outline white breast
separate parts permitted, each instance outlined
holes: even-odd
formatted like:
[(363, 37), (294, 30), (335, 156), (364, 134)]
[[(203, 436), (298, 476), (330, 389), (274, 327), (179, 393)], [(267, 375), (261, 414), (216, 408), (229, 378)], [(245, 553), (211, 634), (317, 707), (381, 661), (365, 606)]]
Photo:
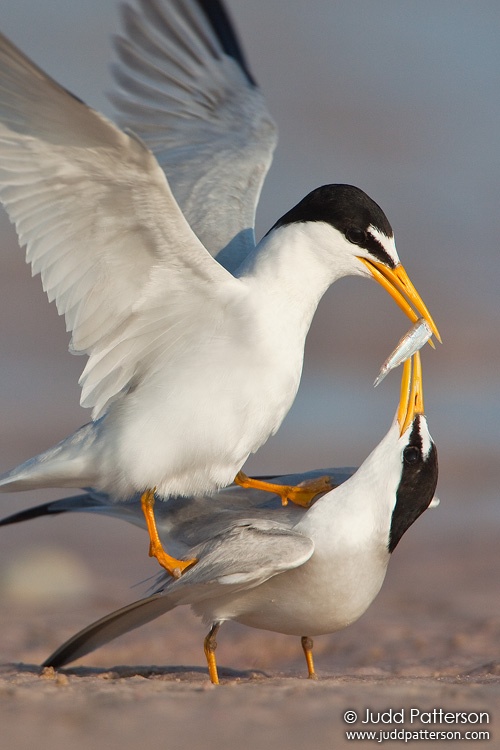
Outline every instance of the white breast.
[(208, 334), (207, 329), (186, 350), (180, 341), (177, 351), (167, 352), (168, 366), (161, 363), (129, 394), (111, 407), (106, 419), (106, 439), (101, 456), (103, 464), (100, 473), (108, 485), (101, 488), (123, 496), (155, 485), (160, 495), (177, 494), (198, 494), (229, 484), (251, 453), (255, 451), (277, 430), (295, 398), (301, 375), (305, 332), (303, 338), (281, 322), (277, 324), (261, 308), (250, 318), (247, 305), (244, 315), (229, 315)]

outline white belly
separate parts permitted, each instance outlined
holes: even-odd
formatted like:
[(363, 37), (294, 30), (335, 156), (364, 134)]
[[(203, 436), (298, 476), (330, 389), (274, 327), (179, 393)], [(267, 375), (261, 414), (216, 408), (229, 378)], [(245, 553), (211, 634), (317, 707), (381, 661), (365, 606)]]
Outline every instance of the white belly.
[(223, 620), (234, 620), (251, 627), (297, 636), (308, 635), (312, 636), (335, 632), (357, 620), (366, 610), (379, 592), (385, 577), (389, 556), (377, 559), (362, 553), (357, 560), (355, 556), (344, 561), (331, 558), (323, 561), (315, 555), (301, 567), (275, 576), (256, 588), (208, 603), (203, 603), (194, 609), (208, 621)]
[(168, 363), (153, 373), (132, 392), (112, 406), (105, 420), (101, 475), (104, 489), (123, 496), (155, 486), (159, 494), (199, 494), (230, 484), (250, 453), (255, 451), (277, 430), (295, 398), (301, 375), (303, 347), (286, 349), (266, 345), (259, 348), (241, 340), (236, 347), (233, 338), (213, 341), (210, 346), (205, 342), (185, 353), (174, 367)]

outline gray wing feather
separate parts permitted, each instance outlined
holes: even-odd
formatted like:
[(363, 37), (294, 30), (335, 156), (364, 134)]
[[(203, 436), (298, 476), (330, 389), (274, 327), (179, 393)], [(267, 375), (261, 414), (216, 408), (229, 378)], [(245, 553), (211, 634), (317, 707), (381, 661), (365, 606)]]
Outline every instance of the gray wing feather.
[[(228, 586), (239, 588), (256, 585), (279, 573), (302, 565), (312, 554), (315, 545), (309, 538), (288, 528), (285, 523), (281, 524), (275, 520), (256, 518), (236, 521), (222, 516), (219, 520), (218, 529), (215, 523), (208, 532), (208, 538), (200, 544), (189, 548), (189, 555), (198, 559), (198, 563), (188, 570), (179, 581), (172, 584), (162, 575), (158, 585), (166, 582), (170, 592), (175, 587), (190, 587), (179, 602), (189, 604), (213, 595), (207, 587), (223, 585), (225, 594)], [(203, 591), (193, 591), (201, 585), (205, 587)]]
[(113, 68), (117, 89), (110, 96), (118, 110), (120, 123), (137, 134), (149, 147), (166, 173), (176, 199), (193, 230), (208, 250), (230, 271), (234, 271), (255, 245), (254, 228), (256, 208), (263, 182), (270, 165), (277, 138), (275, 125), (245, 62), (233, 29), (221, 3), (215, 0), (208, 3), (204, 0), (139, 0), (139, 13), (126, 4), (123, 8), (123, 35), (116, 40), (117, 63)]

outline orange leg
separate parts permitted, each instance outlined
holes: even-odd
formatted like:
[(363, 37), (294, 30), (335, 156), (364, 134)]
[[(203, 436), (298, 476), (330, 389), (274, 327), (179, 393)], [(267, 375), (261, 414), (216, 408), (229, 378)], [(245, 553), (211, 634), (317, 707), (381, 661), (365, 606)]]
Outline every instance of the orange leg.
[(217, 643), (215, 639), (221, 623), (215, 623), (204, 640), (204, 650), (207, 662), (210, 679), (213, 684), (219, 684), (219, 681), (217, 667), (215, 653), (217, 647)]
[(240, 470), (235, 478), (234, 482), (240, 486), (247, 488), (252, 488), (277, 494), (281, 497), (282, 505), (286, 506), (289, 501), (306, 508), (309, 507), (315, 496), (334, 488), (328, 476), (324, 476), (317, 479), (306, 481), (296, 486), (283, 485), (275, 484), (260, 480), (250, 478)]
[(196, 563), (197, 559), (179, 560), (167, 554), (164, 549), (158, 534), (154, 514), (155, 495), (154, 490), (146, 490), (141, 497), (141, 505), (145, 517), (150, 540), (149, 556), (157, 559), (160, 565), (166, 569), (174, 578), (179, 578), (186, 569)]
[(303, 649), (306, 660), (308, 671), (308, 678), (316, 680), (317, 676), (315, 672), (312, 652), (313, 648), (313, 641), (310, 637), (306, 636), (302, 636), (301, 640), (301, 644)]

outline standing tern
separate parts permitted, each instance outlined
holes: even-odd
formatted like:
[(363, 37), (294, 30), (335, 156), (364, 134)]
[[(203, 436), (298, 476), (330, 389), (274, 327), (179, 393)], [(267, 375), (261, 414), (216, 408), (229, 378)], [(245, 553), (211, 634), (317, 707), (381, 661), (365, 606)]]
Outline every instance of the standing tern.
[[(117, 41), (119, 61), (114, 73), (120, 90), (113, 96), (121, 112), (121, 129), (57, 84), (5, 38), (0, 37), (0, 198), (16, 228), (32, 267), (72, 333), (70, 351), (89, 356), (81, 377), (81, 405), (92, 408), (92, 420), (60, 443), (1, 476), (1, 492), (48, 487), (93, 487), (118, 501), (140, 492), (150, 535), (150, 553), (175, 577), (196, 560), (180, 561), (167, 554), (159, 540), (154, 513), (155, 496), (165, 500), (173, 495), (201, 495), (233, 482), (254, 484), (241, 470), (247, 458), (278, 430), (296, 395), (301, 375), (305, 339), (319, 300), (330, 285), (347, 274), (375, 278), (414, 322), (421, 315), (439, 339), (437, 328), (399, 261), (391, 227), (382, 209), (361, 190), (349, 185), (327, 185), (314, 190), (281, 218), (256, 246), (253, 229), (256, 204), (275, 144), (275, 129), (220, 0), (139, 0), (140, 12), (124, 6), (124, 36)], [(306, 506), (325, 483), (317, 482), (308, 487), (279, 489), (284, 505), (289, 500)]]
[[(382, 585), (390, 557), (405, 532), (431, 503), (437, 483), (438, 470), (437, 453), (424, 416), (420, 358), (415, 354), (413, 380), (409, 386), (411, 360), (404, 365), (400, 404), (389, 431), (360, 467), (346, 482), (318, 498), (307, 511), (294, 506), (281, 510), (278, 501), (257, 505), (255, 491), (231, 490), (232, 499), (221, 492), (221, 503), (208, 504), (198, 499), (176, 499), (162, 529), (165, 540), (182, 548), (185, 554), (196, 557), (199, 562), (176, 581), (163, 572), (152, 595), (108, 615), (74, 635), (48, 658), (43, 666), (61, 667), (180, 605), (187, 605), (211, 627), (204, 644), (211, 682), (218, 683), (214, 638), (222, 622), (232, 620), (253, 627), (301, 637), (310, 677), (315, 677), (311, 636), (338, 631), (358, 619), (373, 601)], [(96, 498), (95, 507), (116, 516), (117, 507), (104, 497)], [(138, 504), (130, 515), (141, 513)], [(85, 502), (76, 500), (82, 510)]]

